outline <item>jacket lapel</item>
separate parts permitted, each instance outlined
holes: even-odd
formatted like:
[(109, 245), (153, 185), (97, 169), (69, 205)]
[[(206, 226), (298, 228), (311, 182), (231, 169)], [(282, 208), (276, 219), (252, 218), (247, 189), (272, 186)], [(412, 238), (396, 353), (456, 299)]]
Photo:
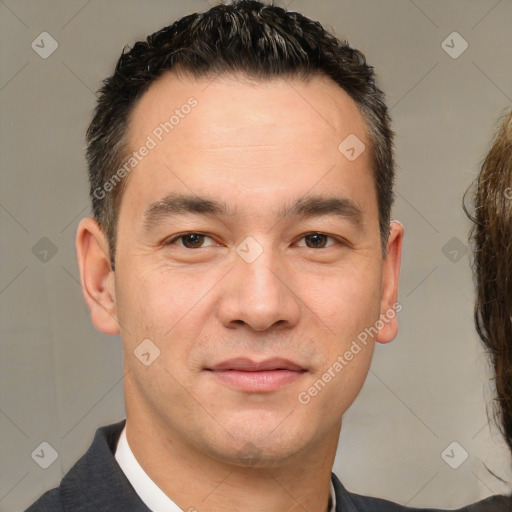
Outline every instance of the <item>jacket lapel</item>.
[(85, 454), (71, 469), (63, 479), (60, 486), (60, 493), (65, 512), (125, 512), (129, 511), (140, 512), (150, 512), (134, 490), (114, 458), (114, 450), (126, 420), (119, 423), (100, 428), (96, 432), (92, 445)]

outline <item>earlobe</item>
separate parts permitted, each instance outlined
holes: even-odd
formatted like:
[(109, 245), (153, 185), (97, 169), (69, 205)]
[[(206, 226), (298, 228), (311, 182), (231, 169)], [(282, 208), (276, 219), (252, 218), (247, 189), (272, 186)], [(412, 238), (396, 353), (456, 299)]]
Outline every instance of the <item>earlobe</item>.
[(76, 238), (76, 248), (82, 288), (83, 293), (91, 314), (91, 319), (96, 329), (106, 334), (114, 335), (120, 332), (117, 316), (115, 296), (115, 276), (111, 268), (107, 240), (95, 218), (83, 218), (79, 225)]
[(386, 250), (386, 257), (384, 262), (379, 330), (375, 340), (381, 343), (389, 343), (395, 338), (398, 332), (398, 328), (397, 313), (403, 308), (398, 301), (398, 289), (403, 238), (404, 234), (404, 227), (400, 222), (392, 220)]

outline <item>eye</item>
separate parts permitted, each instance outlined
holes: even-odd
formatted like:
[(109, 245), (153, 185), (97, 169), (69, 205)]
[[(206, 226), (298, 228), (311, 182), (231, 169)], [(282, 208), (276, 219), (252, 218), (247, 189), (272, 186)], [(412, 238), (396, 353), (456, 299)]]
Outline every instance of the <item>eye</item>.
[[(340, 243), (338, 240), (331, 236), (327, 235), (323, 233), (319, 233), (315, 232), (316, 233), (311, 233), (303, 235), (302, 239), (306, 240), (305, 246), (309, 248), (324, 248), (328, 247), (332, 245), (336, 245), (336, 243)], [(334, 243), (327, 245), (328, 240), (334, 241)]]
[[(210, 246), (218, 245), (212, 238), (204, 234), (196, 232), (190, 232), (185, 234), (177, 235), (165, 243), (166, 246), (176, 245), (179, 240), (178, 246), (188, 249), (198, 249)], [(305, 240), (305, 243), (298, 243), (297, 245), (309, 248), (318, 249), (326, 248), (335, 245), (340, 245), (341, 242), (334, 237), (320, 232), (313, 232), (302, 236), (301, 240)], [(209, 240), (211, 243), (204, 243)]]
[(168, 246), (175, 244), (179, 240), (181, 240), (181, 244), (177, 244), (181, 247), (189, 249), (197, 249), (208, 246), (208, 245), (203, 245), (206, 239), (210, 240), (214, 243), (208, 244), (211, 245), (217, 245), (211, 238), (206, 235), (201, 233), (192, 232), (176, 236), (164, 244)]

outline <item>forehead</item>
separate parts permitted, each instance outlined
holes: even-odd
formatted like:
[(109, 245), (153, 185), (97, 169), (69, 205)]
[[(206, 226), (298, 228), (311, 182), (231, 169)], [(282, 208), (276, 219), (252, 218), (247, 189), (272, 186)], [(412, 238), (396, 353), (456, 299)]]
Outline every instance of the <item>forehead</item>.
[[(129, 132), (130, 146), (154, 131), (162, 122), (169, 121), (174, 113), (180, 118), (172, 120), (173, 128), (169, 133), (176, 144), (200, 142), (215, 145), (224, 145), (228, 134), (239, 142), (267, 142), (275, 137), (280, 142), (296, 140), (297, 136), (307, 137), (312, 142), (321, 138), (325, 144), (338, 140), (340, 133), (357, 133), (364, 136), (366, 129), (365, 123), (355, 103), (343, 89), (331, 79), (322, 75), (312, 75), (305, 81), (298, 78), (282, 78), (254, 81), (242, 75), (219, 75), (198, 80), (189, 76), (167, 72), (152, 84), (135, 106), (130, 119)], [(197, 103), (189, 117), (187, 104), (192, 97)], [(182, 123), (184, 114), (191, 119)], [(318, 137), (311, 138), (313, 128)]]
[(311, 77), (306, 81), (299, 79), (276, 79), (255, 82), (241, 76), (217, 76), (199, 80), (168, 72), (154, 82), (134, 107), (128, 127), (128, 146), (132, 152), (151, 145), (129, 175), (128, 188), (134, 201), (151, 201), (177, 187), (189, 192), (198, 187), (213, 194), (230, 189), (237, 194), (248, 191), (261, 195), (262, 200), (270, 200), (273, 191), (279, 193), (285, 201), (292, 200), (287, 194), (295, 187), (297, 192), (305, 193), (310, 188), (329, 190), (341, 179), (347, 187), (374, 188), (369, 151), (365, 151), (352, 162), (339, 151), (340, 144), (348, 137), (355, 137), (368, 148), (366, 124), (354, 101), (333, 80), (320, 75)]

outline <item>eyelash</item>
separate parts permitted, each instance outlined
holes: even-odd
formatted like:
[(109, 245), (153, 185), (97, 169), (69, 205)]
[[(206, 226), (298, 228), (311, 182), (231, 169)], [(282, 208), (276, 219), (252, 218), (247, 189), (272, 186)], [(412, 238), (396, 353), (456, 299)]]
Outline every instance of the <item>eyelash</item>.
[[(198, 232), (187, 232), (175, 236), (169, 240), (164, 243), (165, 246), (171, 246), (175, 244), (175, 242), (186, 237), (190, 235), (200, 235), (209, 238), (213, 240), (213, 238), (208, 235), (204, 233)], [(347, 242), (343, 241), (343, 240), (333, 236), (326, 233), (320, 232), (314, 231), (316, 232), (310, 232), (303, 234), (300, 238), (301, 240), (308, 236), (314, 235), (318, 235), (326, 237), (333, 241), (337, 243), (332, 245), (347, 245)], [(200, 249), (205, 247), (194, 248), (189, 248), (182, 245), (179, 247), (190, 250), (195, 250)], [(325, 249), (332, 246), (325, 247), (321, 247), (318, 249)], [(306, 248), (315, 249), (315, 248), (306, 246)]]

